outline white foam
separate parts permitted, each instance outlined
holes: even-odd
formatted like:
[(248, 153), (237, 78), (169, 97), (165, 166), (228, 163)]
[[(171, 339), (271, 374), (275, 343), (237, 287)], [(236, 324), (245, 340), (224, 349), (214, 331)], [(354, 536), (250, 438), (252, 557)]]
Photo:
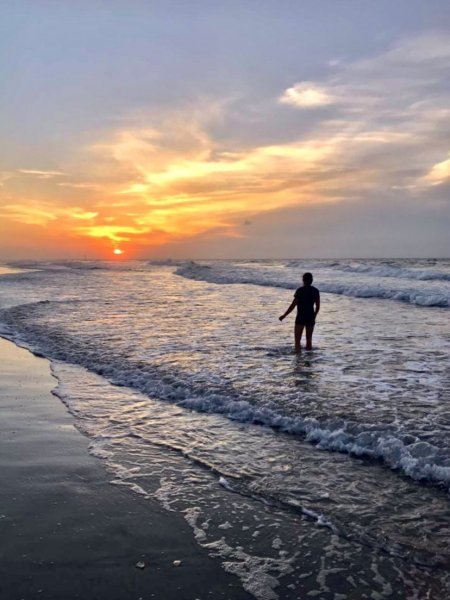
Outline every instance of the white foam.
[[(205, 386), (190, 385), (193, 379), (176, 381), (148, 360), (143, 368), (141, 363), (136, 366), (112, 346), (112, 352), (96, 342), (95, 333), (102, 330), (94, 328), (91, 337), (71, 335), (71, 330), (52, 328), (52, 322), (49, 318), (54, 308), (58, 317), (58, 303), (41, 302), (21, 306), (11, 309), (6, 327), (10, 330), (20, 325), (20, 334), (14, 336), (17, 342), (27, 342), (37, 350), (54, 359), (77, 363), (106, 377), (115, 384), (135, 388), (144, 393), (198, 412), (217, 413), (236, 421), (261, 424), (282, 430), (289, 433), (302, 435), (322, 449), (381, 459), (392, 469), (397, 469), (417, 480), (426, 479), (436, 482), (450, 483), (450, 461), (448, 447), (445, 453), (431, 443), (421, 441), (401, 426), (402, 419), (393, 421), (389, 427), (375, 421), (378, 415), (374, 415), (374, 422), (358, 423), (350, 419), (335, 422), (325, 417), (319, 419), (281, 414), (284, 408), (269, 408), (244, 400), (237, 400), (234, 393), (231, 398), (226, 387), (216, 386), (218, 393), (211, 393), (208, 387), (216, 373), (207, 374), (211, 378)], [(217, 281), (243, 281), (243, 271), (228, 265), (186, 263), (178, 271)], [(97, 444), (94, 450), (100, 458), (108, 458), (108, 448)], [(233, 486), (227, 479), (221, 478), (219, 484), (231, 490)], [(254, 272), (263, 270), (259, 267), (251, 272), (256, 281), (264, 280), (263, 273), (256, 276)], [(420, 428), (412, 424), (413, 429), (420, 435)], [(64, 400), (64, 389), (60, 388), (59, 395)], [(38, 322), (42, 315), (46, 315), (47, 321)], [(284, 398), (280, 397), (278, 405), (282, 407)], [(346, 382), (350, 381), (351, 375), (346, 374)], [(32, 306), (37, 309), (35, 318)], [(358, 384), (357, 376), (352, 383)], [(81, 419), (80, 428), (85, 425)]]
[(339, 264), (336, 268), (341, 271), (353, 273), (358, 273), (378, 277), (382, 277), (406, 279), (413, 279), (421, 281), (450, 281), (450, 273), (431, 269), (417, 269), (386, 265), (356, 264)]
[(114, 485), (123, 486), (130, 488), (133, 492), (143, 496), (146, 498), (150, 498), (150, 496), (147, 491), (142, 488), (142, 487), (135, 483), (129, 482), (119, 479), (113, 479), (110, 483)]
[[(203, 517), (200, 507), (196, 506), (184, 510), (184, 517), (194, 531), (194, 535), (201, 546), (207, 549), (210, 555), (223, 560), (223, 566), (226, 571), (235, 575), (241, 579), (244, 589), (254, 596), (258, 600), (278, 600), (278, 595), (275, 590), (279, 585), (279, 578), (292, 572), (292, 565), (297, 555), (289, 557), (285, 554), (279, 558), (255, 556), (245, 552), (241, 546), (233, 547), (228, 544), (223, 537), (219, 539), (208, 542), (206, 532), (197, 522)], [(219, 528), (228, 529), (229, 522), (227, 527), (219, 526)]]
[(166, 510), (173, 511), (172, 504), (171, 505), (173, 494), (173, 483), (169, 478), (162, 477), (160, 480), (160, 487), (155, 491), (154, 495)]
[[(205, 393), (201, 396), (187, 396), (187, 390), (178, 390), (176, 394), (171, 386), (154, 388), (154, 383), (145, 372), (139, 377), (135, 371), (122, 370), (118, 365), (104, 363), (104, 358), (100, 356), (97, 365), (92, 356), (88, 356), (86, 367), (105, 376), (113, 383), (138, 389), (146, 394), (155, 394), (162, 399), (199, 412), (221, 414), (235, 421), (265, 425), (292, 434), (305, 436), (307, 440), (321, 449), (380, 459), (389, 467), (402, 472), (415, 480), (427, 480), (437, 483), (450, 485), (450, 460), (448, 450), (444, 452), (433, 444), (421, 441), (418, 437), (410, 434), (398, 425), (385, 426), (377, 423), (356, 423), (352, 421), (286, 416), (273, 409), (252, 404), (245, 400), (236, 400), (220, 394)], [(101, 458), (106, 458), (108, 450), (100, 447), (97, 442), (94, 452)], [(234, 486), (224, 477), (220, 477), (219, 484), (231, 490)], [(56, 390), (57, 395), (65, 402), (65, 392), (62, 386)]]
[[(279, 585), (279, 578), (292, 572), (292, 564), (295, 558), (295, 555), (289, 558), (276, 558), (255, 556), (247, 553), (240, 547), (233, 548), (227, 544), (224, 538), (204, 544), (212, 555), (224, 559), (223, 566), (226, 571), (235, 575), (241, 579), (244, 589), (259, 600), (278, 600), (278, 595), (275, 590)], [(276, 573), (278, 577), (273, 574)]]
[[(366, 282), (350, 281), (326, 281), (326, 275), (323, 275), (320, 284), (320, 290), (324, 292), (358, 298), (373, 298), (393, 300), (426, 307), (450, 307), (450, 297), (448, 287), (419, 289), (412, 287), (388, 287), (380, 283), (370, 285)], [(176, 273), (186, 278), (220, 284), (248, 284), (289, 289), (295, 289), (298, 285), (298, 275), (293, 273), (288, 280), (276, 273), (263, 272), (259, 269), (249, 269), (239, 268), (233, 269), (227, 265), (213, 263), (209, 265), (190, 262), (176, 268)]]
[(450, 465), (447, 457), (441, 455), (439, 448), (415, 438), (414, 442), (405, 443), (400, 437), (402, 433), (384, 429), (381, 424), (378, 429), (372, 424), (357, 424), (350, 422), (342, 422), (336, 423), (307, 418), (283, 416), (269, 408), (259, 408), (245, 401), (235, 402), (228, 402), (222, 398), (212, 397), (186, 399), (181, 402), (182, 406), (205, 412), (216, 412), (238, 421), (258, 423), (278, 428), (289, 433), (306, 435), (307, 440), (316, 444), (321, 449), (343, 452), (359, 456), (365, 456), (383, 460), (390, 468), (402, 470), (405, 474), (416, 480), (426, 479), (436, 482), (450, 484)]
[(277, 550), (280, 550), (283, 544), (283, 543), (280, 537), (278, 536), (274, 538), (272, 542), (272, 547)]
[(219, 484), (226, 489), (230, 490), (228, 491), (233, 491), (233, 487), (230, 483), (224, 476), (220, 476), (219, 480)]
[[(260, 424), (281, 430), (290, 434), (305, 436), (306, 440), (316, 445), (320, 449), (340, 452), (382, 460), (390, 469), (399, 470), (416, 481), (426, 480), (450, 486), (450, 460), (448, 449), (441, 449), (410, 434), (400, 426), (371, 423), (356, 423), (350, 420), (320, 419), (299, 416), (295, 417), (283, 415), (270, 408), (257, 406), (245, 400), (237, 401), (218, 394), (208, 394), (181, 399), (173, 396), (170, 390), (165, 400), (176, 403), (181, 407), (200, 412), (220, 414), (238, 422)], [(139, 388), (141, 383), (132, 372), (132, 381), (128, 380), (127, 375), (110, 368), (106, 374), (112, 382)], [(108, 458), (108, 450), (97, 440), (93, 451), (101, 458)], [(233, 486), (226, 477), (221, 476), (218, 484), (233, 492)], [(67, 403), (64, 387), (60, 385), (54, 392)], [(142, 391), (149, 394), (147, 377), (142, 378)], [(96, 370), (96, 365), (90, 364), (91, 369)]]

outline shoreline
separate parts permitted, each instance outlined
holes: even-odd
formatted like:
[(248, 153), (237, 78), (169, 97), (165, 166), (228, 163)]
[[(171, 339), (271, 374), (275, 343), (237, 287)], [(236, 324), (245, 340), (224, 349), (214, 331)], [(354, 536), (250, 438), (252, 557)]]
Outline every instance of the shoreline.
[[(0, 337), (1, 372), (0, 401), (3, 416), (0, 427), (0, 467), (3, 484), (0, 490), (0, 531), (3, 539), (0, 554), (3, 574), (0, 580), (0, 597), (10, 600), (54, 600), (82, 598), (86, 600), (159, 599), (202, 600), (207, 597), (238, 600), (249, 600), (254, 597), (244, 591), (238, 578), (224, 571), (220, 560), (212, 558), (196, 542), (191, 529), (181, 515), (168, 512), (153, 499), (144, 499), (109, 483), (108, 474), (99, 460), (87, 453), (89, 442), (75, 427), (73, 418), (61, 401), (51, 393), (56, 384), (47, 359), (41, 358), (5, 339)], [(173, 560), (181, 560), (181, 567), (173, 567)], [(136, 567), (137, 562), (145, 562), (144, 570)]]

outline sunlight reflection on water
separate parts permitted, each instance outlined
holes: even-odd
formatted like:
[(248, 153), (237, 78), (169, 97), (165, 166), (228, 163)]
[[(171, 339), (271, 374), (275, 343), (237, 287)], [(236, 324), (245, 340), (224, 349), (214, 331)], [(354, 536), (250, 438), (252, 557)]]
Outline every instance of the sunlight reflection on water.
[[(153, 266), (141, 271), (50, 271), (10, 280), (1, 288), (4, 299), (20, 294), (21, 301), (51, 300), (4, 311), (0, 318), (12, 334), (58, 362), (53, 366), (60, 381), (59, 393), (77, 418), (79, 427), (93, 438), (92, 452), (105, 459), (117, 482), (143, 494), (155, 495), (169, 508), (183, 512), (193, 526), (200, 543), (246, 570), (252, 563), (248, 556), (271, 556), (272, 567), (285, 582), (283, 598), (290, 598), (288, 582), (305, 591), (315, 589), (306, 569), (312, 568), (320, 597), (332, 597), (320, 582), (324, 564), (300, 560), (299, 548), (304, 558), (313, 548), (344, 574), (351, 570), (360, 594), (396, 580), (392, 597), (424, 597), (431, 584), (446, 595), (448, 583), (448, 493), (442, 488), (418, 484), (401, 475), (450, 482), (449, 325), (446, 308), (427, 308), (378, 298), (366, 299), (323, 293), (313, 353), (292, 354), (292, 322), (280, 324), (277, 317), (292, 299), (292, 290), (243, 284), (221, 285), (174, 276), (173, 267)], [(346, 593), (349, 581), (334, 573), (335, 585)], [(117, 388), (91, 371), (127, 387)], [(297, 434), (289, 435), (260, 424)], [(274, 542), (273, 529), (283, 543)], [(320, 451), (331, 448), (347, 454)], [(245, 556), (239, 556), (238, 546), (245, 549)]]

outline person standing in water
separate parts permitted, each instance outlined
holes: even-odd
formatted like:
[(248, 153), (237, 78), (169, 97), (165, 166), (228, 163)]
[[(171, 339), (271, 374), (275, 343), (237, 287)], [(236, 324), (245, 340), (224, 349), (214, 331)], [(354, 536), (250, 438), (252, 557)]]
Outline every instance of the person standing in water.
[(300, 354), (301, 348), (301, 339), (304, 328), (306, 332), (306, 350), (312, 350), (312, 337), (316, 318), (320, 308), (320, 294), (318, 289), (312, 285), (313, 277), (311, 273), (308, 272), (303, 274), (303, 286), (299, 287), (294, 294), (294, 298), (291, 304), (284, 314), (279, 317), (280, 322), (295, 309), (297, 305), (297, 314), (295, 324), (295, 352)]

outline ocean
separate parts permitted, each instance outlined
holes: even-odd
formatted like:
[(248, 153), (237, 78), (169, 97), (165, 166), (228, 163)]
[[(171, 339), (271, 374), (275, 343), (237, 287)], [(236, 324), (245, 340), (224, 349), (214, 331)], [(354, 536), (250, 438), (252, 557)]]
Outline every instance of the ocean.
[[(50, 360), (55, 379), (55, 393), (67, 406), (80, 430), (90, 438), (90, 452), (104, 461), (113, 483), (157, 502), (183, 516), (191, 526), (196, 540), (242, 581), (244, 587), (259, 600), (313, 598), (340, 600), (351, 598), (445, 599), (450, 596), (450, 259), (343, 260), (296, 260), (15, 262), (0, 275), (0, 334)], [(293, 355), (293, 313), (280, 324), (278, 317), (288, 306), (305, 270), (312, 272), (322, 300), (311, 351)]]

